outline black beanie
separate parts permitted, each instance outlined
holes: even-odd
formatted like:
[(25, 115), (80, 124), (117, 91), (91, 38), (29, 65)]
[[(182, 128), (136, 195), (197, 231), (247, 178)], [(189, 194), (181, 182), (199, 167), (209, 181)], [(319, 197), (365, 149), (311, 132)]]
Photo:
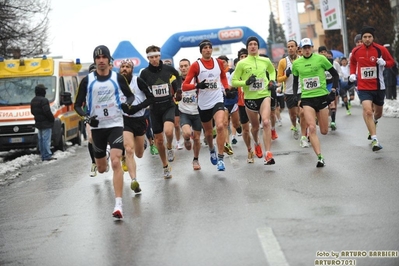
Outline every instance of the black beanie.
[(246, 47), (248, 50), (248, 46), (249, 42), (254, 41), (256, 41), (259, 49), (259, 42), (258, 38), (254, 36), (250, 36), (250, 38), (249, 36), (246, 42)]
[(374, 37), (375, 32), (375, 28), (374, 28), (370, 26), (364, 26), (361, 30), (361, 36), (362, 38), (365, 33), (370, 33), (373, 37), (374, 39), (375, 35)]
[(38, 84), (35, 88), (35, 95), (38, 96), (45, 96), (46, 94), (46, 92), (47, 88), (42, 84)]
[(111, 60), (112, 59), (109, 49), (105, 45), (101, 45), (99, 46), (98, 46), (94, 49), (93, 54), (93, 59), (95, 62), (95, 58), (99, 55), (103, 55), (108, 58), (111, 63)]
[(212, 44), (209, 40), (205, 39), (206, 40), (202, 40), (199, 45), (200, 49), (200, 53), (202, 53), (202, 49), (207, 45), (209, 45), (212, 49)]

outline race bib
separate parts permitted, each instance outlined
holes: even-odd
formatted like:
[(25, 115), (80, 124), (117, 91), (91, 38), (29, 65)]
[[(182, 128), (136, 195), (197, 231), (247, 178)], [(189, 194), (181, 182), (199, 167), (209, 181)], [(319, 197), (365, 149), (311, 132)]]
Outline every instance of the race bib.
[(197, 99), (196, 95), (190, 94), (192, 95), (187, 95), (183, 96), (181, 102), (186, 103), (184, 104), (197, 105)]
[(208, 89), (214, 90), (218, 89), (218, 84), (217, 79), (209, 79), (207, 83), (208, 83)]
[(256, 79), (256, 81), (254, 83), (250, 84), (249, 89), (249, 91), (259, 91), (264, 89), (264, 79), (262, 78), (258, 79)]
[(360, 68), (361, 72), (361, 78), (364, 79), (376, 79), (377, 77), (377, 68), (375, 67), (362, 67)]
[(157, 97), (163, 97), (168, 96), (170, 95), (169, 91), (169, 87), (168, 84), (161, 84), (159, 85), (152, 85), (152, 91), (154, 96)]
[(320, 87), (320, 81), (319, 77), (311, 77), (309, 78), (305, 78), (303, 79), (304, 89), (307, 90), (312, 90)]

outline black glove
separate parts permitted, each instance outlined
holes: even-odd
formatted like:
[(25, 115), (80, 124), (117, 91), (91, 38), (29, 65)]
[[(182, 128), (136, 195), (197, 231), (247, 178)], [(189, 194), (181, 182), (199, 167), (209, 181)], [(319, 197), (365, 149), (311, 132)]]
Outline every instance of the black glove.
[(87, 115), (86, 117), (85, 115), (84, 122), (86, 124), (88, 124), (93, 127), (98, 127), (99, 123), (99, 120), (95, 118), (97, 118), (97, 115), (91, 117)]
[(270, 82), (269, 80), (268, 89), (269, 90), (274, 90), (275, 91), (277, 87), (277, 83), (275, 81), (271, 80)]
[(208, 82), (207, 84), (205, 79), (199, 83), (196, 84), (196, 88), (201, 89), (205, 89), (209, 87), (209, 83)]
[(177, 101), (181, 101), (182, 99), (182, 90), (177, 90), (175, 96), (175, 100)]
[(250, 85), (256, 81), (256, 77), (253, 73), (246, 81), (245, 83), (246, 85)]
[(236, 98), (236, 97), (238, 93), (237, 88), (230, 88), (232, 89), (227, 89), (225, 90), (226, 94), (226, 98), (228, 99), (232, 99)]
[(335, 101), (336, 95), (336, 90), (331, 90), (331, 91), (328, 96), (328, 100), (331, 102)]
[(129, 111), (131, 107), (131, 105), (126, 103), (122, 103), (121, 105), (121, 109), (122, 109), (124, 113), (129, 114)]
[(288, 68), (285, 73), (286, 77), (289, 77), (290, 76), (292, 72), (291, 68)]
[(137, 105), (132, 105), (134, 106), (131, 106), (127, 114), (132, 115), (136, 113), (142, 109), (142, 108)]

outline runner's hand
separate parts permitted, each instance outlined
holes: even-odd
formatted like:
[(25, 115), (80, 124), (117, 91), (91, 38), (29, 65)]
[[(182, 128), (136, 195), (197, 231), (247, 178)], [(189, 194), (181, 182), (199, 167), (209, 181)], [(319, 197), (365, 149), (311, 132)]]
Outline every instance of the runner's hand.
[(256, 81), (256, 77), (253, 73), (246, 81), (245, 83), (246, 85), (250, 85)]
[(85, 115), (84, 122), (86, 124), (88, 124), (93, 127), (98, 127), (99, 123), (99, 120), (95, 118), (97, 118), (97, 115), (91, 117), (87, 115), (86, 117)]
[(355, 82), (356, 80), (357, 79), (355, 74), (351, 74), (348, 79), (351, 83)]
[(201, 89), (205, 89), (209, 87), (209, 83), (208, 82), (207, 84), (205, 79), (199, 83), (196, 84), (196, 88)]
[(289, 77), (290, 76), (292, 72), (291, 68), (288, 68), (285, 73), (286, 77)]
[(376, 62), (377, 62), (377, 64), (381, 66), (385, 66), (386, 65), (386, 61), (381, 57), (379, 58), (378, 58)]

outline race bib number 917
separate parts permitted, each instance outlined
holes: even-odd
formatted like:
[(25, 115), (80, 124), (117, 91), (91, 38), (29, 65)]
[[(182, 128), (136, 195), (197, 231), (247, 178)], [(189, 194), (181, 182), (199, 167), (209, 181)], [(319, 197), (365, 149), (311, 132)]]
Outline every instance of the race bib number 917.
[(375, 67), (361, 67), (361, 78), (364, 79), (376, 79), (377, 77), (377, 68)]

